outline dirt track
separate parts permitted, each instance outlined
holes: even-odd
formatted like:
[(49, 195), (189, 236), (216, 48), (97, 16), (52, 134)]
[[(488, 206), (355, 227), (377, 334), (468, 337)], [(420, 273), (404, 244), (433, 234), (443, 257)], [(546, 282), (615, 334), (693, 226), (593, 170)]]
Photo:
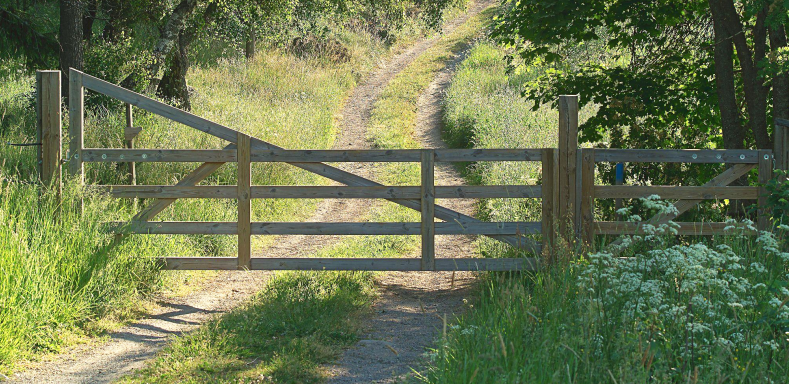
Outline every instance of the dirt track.
[[(147, 318), (126, 326), (110, 335), (106, 341), (82, 345), (13, 376), (10, 383), (109, 383), (142, 367), (174, 336), (190, 331), (213, 316), (228, 311), (258, 291), (271, 273), (257, 272), (223, 272), (198, 291), (178, 299), (167, 299), (158, 303), (161, 307)], [(334, 382), (387, 382), (407, 374), (420, 360), (425, 348), (431, 344), (442, 323), (441, 318), (458, 310), (473, 276), (469, 274), (433, 273), (387, 273), (380, 277), (381, 298), (374, 304), (377, 313), (369, 325), (370, 333), (358, 346), (348, 351), (338, 364), (330, 368)], [(433, 45), (438, 36), (422, 41), (397, 55), (379, 68), (361, 85), (352, 92), (342, 112), (341, 132), (334, 145), (335, 149), (351, 148), (362, 149), (371, 147), (366, 140), (367, 126), (374, 103), (387, 83), (421, 54)], [(440, 102), (451, 75), (451, 66), (436, 78), (419, 102), (418, 129), (423, 147), (444, 147), (440, 139)], [(339, 236), (289, 236), (254, 257), (289, 257), (304, 256), (340, 240)], [(309, 221), (357, 221), (367, 213), (374, 201), (329, 199), (322, 202)], [(437, 256), (461, 257), (472, 252), (470, 238), (438, 236)], [(462, 179), (452, 167), (438, 167), (436, 174), (437, 184), (462, 184)], [(447, 33), (493, 3), (484, 1), (476, 5), (466, 14), (447, 24), (444, 29)], [(369, 178), (374, 174), (374, 167), (346, 162), (342, 169)], [(472, 214), (473, 202), (452, 200), (440, 204), (467, 214)]]

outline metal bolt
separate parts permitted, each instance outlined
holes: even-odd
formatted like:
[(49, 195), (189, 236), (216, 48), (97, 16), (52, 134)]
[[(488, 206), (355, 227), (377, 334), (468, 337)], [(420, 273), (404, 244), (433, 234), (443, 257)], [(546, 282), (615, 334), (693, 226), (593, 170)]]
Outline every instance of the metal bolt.
[(765, 160), (768, 160), (769, 159), (769, 155), (767, 154), (765, 154), (764, 157)]
[(721, 154), (717, 154), (716, 156), (717, 157), (715, 158), (720, 160), (722, 158)]
[(740, 157), (741, 160), (744, 160), (746, 156), (743, 154), (741, 154)]
[(79, 159), (79, 154), (74, 154), (74, 159)]
[(122, 153), (119, 157), (122, 161), (125, 157)]
[(147, 159), (148, 155), (146, 154), (142, 154), (142, 159)]
[(693, 154), (692, 157), (693, 159), (697, 159), (698, 157), (698, 155), (697, 154)]
[(106, 154), (102, 154), (101, 158), (104, 159), (108, 158), (107, 157), (107, 155)]

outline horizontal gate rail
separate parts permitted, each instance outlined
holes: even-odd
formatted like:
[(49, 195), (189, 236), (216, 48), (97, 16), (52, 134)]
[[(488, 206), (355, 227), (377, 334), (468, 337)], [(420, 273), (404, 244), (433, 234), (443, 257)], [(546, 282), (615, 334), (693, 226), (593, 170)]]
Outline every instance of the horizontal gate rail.
[[(251, 258), (249, 270), (341, 270), (398, 271), (421, 271), (421, 258)], [(494, 259), (466, 258), (436, 258), (434, 271), (534, 271), (538, 269), (539, 262), (534, 258), (498, 258)], [(236, 258), (226, 257), (168, 257), (158, 259), (164, 269), (173, 270), (236, 270)]]
[[(419, 199), (421, 195), (420, 186), (386, 186), (364, 187), (329, 186), (251, 186), (251, 199), (297, 198), (333, 198), (366, 199), (380, 198), (387, 199)], [(140, 185), (134, 186), (114, 185), (112, 186), (94, 186), (95, 189), (108, 193), (114, 197), (121, 198), (203, 198), (236, 199), (236, 186), (182, 186)], [(436, 186), (436, 198), (541, 198), (542, 186), (514, 185), (505, 185), (503, 186)]]
[(681, 149), (676, 150), (670, 149), (595, 149), (594, 162), (619, 162), (642, 163), (648, 162), (669, 163), (717, 163), (740, 164), (757, 164), (759, 161), (758, 154), (759, 150), (715, 150)]
[(653, 195), (657, 195), (664, 199), (695, 199), (699, 200), (730, 199), (756, 199), (758, 196), (759, 188), (746, 186), (713, 186), (709, 187), (699, 186), (594, 186), (594, 192), (595, 198), (603, 199), (616, 198), (645, 198)]
[[(420, 149), (388, 150), (300, 150), (268, 149), (266, 150), (252, 150), (250, 157), (252, 162), (320, 163), (325, 162), (420, 162)], [(237, 162), (236, 150), (155, 149), (130, 149), (86, 148), (82, 150), (84, 162)], [(435, 162), (506, 161), (541, 161), (542, 149), (435, 149)]]
[[(397, 222), (349, 222), (251, 222), (251, 231), (252, 235), (419, 235), (421, 230), (421, 222)], [(200, 234), (233, 235), (238, 233), (237, 222), (110, 222), (106, 224), (108, 230), (129, 234)], [(542, 231), (540, 222), (471, 222), (467, 223), (451, 222), (435, 222), (435, 229), (436, 235), (503, 235), (538, 234)]]
[[(698, 235), (702, 236), (707, 235), (755, 234), (755, 231), (742, 224), (738, 224), (715, 222), (676, 222), (678, 235), (690, 235), (688, 236)], [(604, 235), (639, 234), (644, 233), (643, 226), (649, 223), (623, 222), (614, 222), (604, 221), (595, 223), (597, 234)]]

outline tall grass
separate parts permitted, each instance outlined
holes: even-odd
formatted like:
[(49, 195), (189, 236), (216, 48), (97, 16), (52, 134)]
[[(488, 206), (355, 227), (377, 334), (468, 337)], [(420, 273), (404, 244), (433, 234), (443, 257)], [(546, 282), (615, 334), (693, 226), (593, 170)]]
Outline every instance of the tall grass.
[[(141, 237), (113, 246), (113, 237), (101, 228), (100, 221), (116, 219), (128, 213), (128, 206), (100, 196), (88, 195), (70, 185), (64, 192), (62, 206), (50, 192), (40, 196), (40, 189), (36, 185), (10, 184), (6, 181), (0, 184), (0, 298), (0, 366), (4, 371), (15, 361), (41, 352), (58, 351), (62, 345), (85, 333), (76, 328), (95, 318), (111, 314), (117, 317), (127, 316), (142, 308), (133, 305), (135, 299), (155, 290), (161, 281), (153, 260), (140, 255), (162, 252), (175, 255), (187, 255), (192, 249), (190, 242), (172, 237), (156, 239)], [(84, 197), (84, 214), (75, 208)]]
[[(766, 233), (755, 239), (738, 235), (733, 224), (731, 235), (689, 241), (674, 236), (670, 225), (631, 237), (632, 242), (646, 242), (625, 252), (623, 260), (603, 251), (532, 274), (487, 274), (482, 280), (476, 300), (470, 303), (470, 310), (453, 325), (430, 356), (430, 369), (421, 379), (431, 383), (551, 383), (556, 382), (585, 383), (680, 382), (684, 383), (759, 382), (785, 382), (789, 371), (789, 281), (789, 243)], [(535, 110), (519, 96), (520, 86), (531, 79), (530, 72), (541, 68), (524, 68), (508, 75), (503, 59), (504, 51), (491, 44), (479, 44), (462, 64), (448, 92), (445, 110), (446, 137), (454, 146), (505, 147), (555, 147), (557, 113), (545, 106)], [(538, 165), (477, 163), (469, 175), (481, 184), (521, 181), (531, 184), (539, 179)], [(533, 203), (511, 203), (495, 200), (483, 201), (482, 211), (499, 220), (526, 218), (539, 219), (539, 207)], [(639, 202), (639, 208), (668, 209), (663, 203), (650, 199)], [(505, 250), (489, 246), (486, 251), (496, 254)]]

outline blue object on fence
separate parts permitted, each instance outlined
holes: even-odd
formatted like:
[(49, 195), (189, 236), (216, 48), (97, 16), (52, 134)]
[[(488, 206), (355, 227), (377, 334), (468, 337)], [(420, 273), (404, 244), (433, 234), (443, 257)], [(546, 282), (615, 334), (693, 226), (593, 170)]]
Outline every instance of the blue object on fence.
[(624, 182), (624, 164), (622, 163), (618, 163), (616, 164), (615, 177), (616, 185), (622, 185)]

